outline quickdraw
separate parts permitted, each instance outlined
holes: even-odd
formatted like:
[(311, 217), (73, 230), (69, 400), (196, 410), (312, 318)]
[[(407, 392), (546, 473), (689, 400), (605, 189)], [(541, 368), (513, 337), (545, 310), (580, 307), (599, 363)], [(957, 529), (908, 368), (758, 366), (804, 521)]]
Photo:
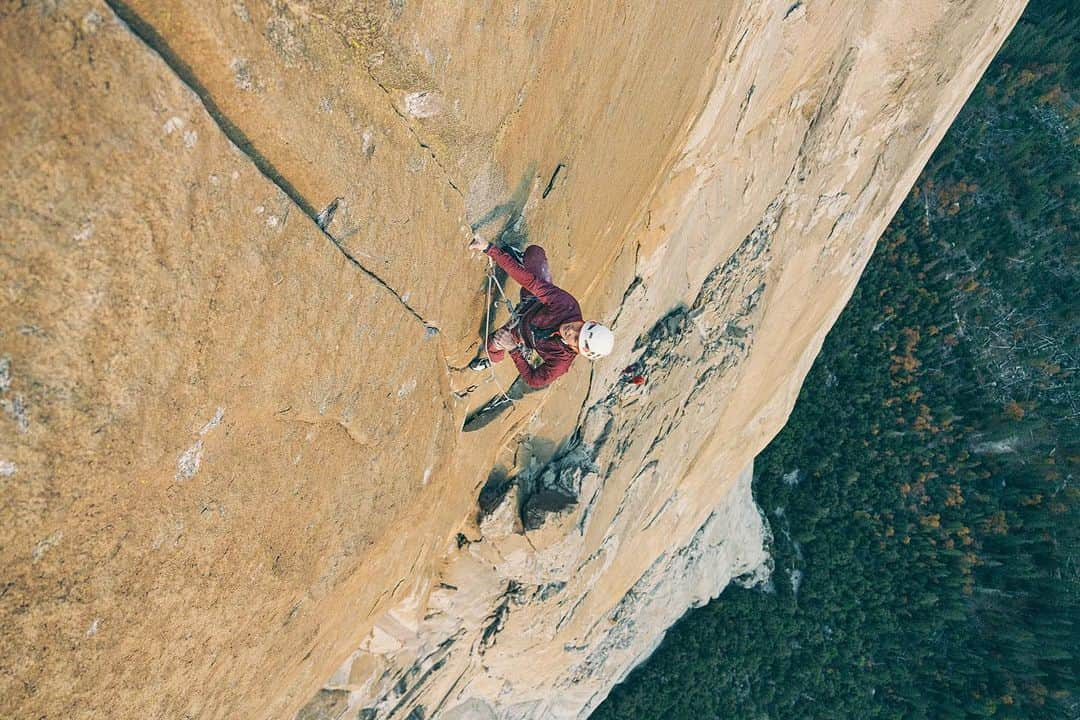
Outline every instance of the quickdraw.
[(467, 396), (479, 388), (479, 384), (473, 384), (462, 390), (456, 391), (452, 391), (452, 395), (457, 399), (463, 399)]

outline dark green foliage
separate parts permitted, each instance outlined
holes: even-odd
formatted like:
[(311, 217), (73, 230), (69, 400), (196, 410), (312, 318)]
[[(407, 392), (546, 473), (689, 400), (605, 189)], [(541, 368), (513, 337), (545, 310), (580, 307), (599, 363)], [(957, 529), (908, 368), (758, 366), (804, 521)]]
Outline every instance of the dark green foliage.
[(975, 92), (886, 233), (808, 378), (788, 424), (756, 462), (755, 496), (773, 525), (776, 572), (768, 591), (732, 589), (677, 624), (651, 660), (631, 675), (593, 715), (594, 720), (748, 718), (1080, 718), (1077, 678), (1080, 649), (1080, 378), (1079, 273), (1077, 239), (1080, 235), (1080, 33), (1073, 2), (1035, 1)]

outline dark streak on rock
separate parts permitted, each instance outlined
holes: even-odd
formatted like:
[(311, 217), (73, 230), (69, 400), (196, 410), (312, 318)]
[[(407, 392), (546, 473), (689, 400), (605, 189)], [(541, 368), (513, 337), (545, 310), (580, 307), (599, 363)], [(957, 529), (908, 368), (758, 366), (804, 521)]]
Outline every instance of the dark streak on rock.
[(512, 580), (506, 592), (505, 591), (499, 603), (495, 608), (491, 615), (488, 616), (487, 623), (483, 629), (478, 650), (479, 655), (483, 655), (487, 649), (495, 644), (497, 634), (502, 630), (509, 611), (510, 592), (515, 584)]
[(438, 718), (440, 712), (447, 701), (457, 688), (465, 674), (465, 670), (458, 674), (458, 675), (447, 691), (431, 711), (431, 718)]
[[(439, 644), (436, 649), (405, 670), (394, 685), (394, 692), (401, 696), (385, 716), (393, 717), (415, 697), (431, 675), (446, 666), (451, 649), (460, 636), (462, 631), (460, 630)], [(415, 706), (408, 717), (413, 717), (412, 713), (423, 712), (422, 706)], [(430, 666), (421, 671), (425, 663), (434, 659)], [(422, 713), (419, 717), (423, 718)]]
[(546, 187), (542, 194), (542, 198), (546, 198), (553, 189), (561, 170), (565, 167), (565, 163), (559, 163), (552, 174)]
[(739, 49), (741, 45), (749, 31), (749, 27), (742, 32), (731, 53), (728, 58), (728, 62), (730, 63), (734, 61), (737, 55)]
[(740, 106), (739, 115), (734, 130), (736, 134), (747, 113), (749, 104), (756, 89), (756, 85), (751, 85), (747, 92), (746, 96)]

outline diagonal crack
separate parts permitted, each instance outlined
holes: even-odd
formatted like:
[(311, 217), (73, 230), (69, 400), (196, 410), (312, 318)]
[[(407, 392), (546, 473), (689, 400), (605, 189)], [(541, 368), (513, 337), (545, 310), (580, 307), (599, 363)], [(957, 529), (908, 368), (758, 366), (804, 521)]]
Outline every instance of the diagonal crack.
[(249, 158), (264, 177), (276, 186), (309, 218), (318, 229), (351, 264), (395, 297), (406, 310), (431, 331), (437, 331), (437, 326), (423, 318), (419, 312), (402, 299), (401, 295), (383, 279), (363, 265), (343, 244), (324, 229), (318, 220), (319, 213), (314, 207), (277, 169), (254, 145), (244, 131), (234, 124), (222, 110), (209, 91), (200, 81), (191, 66), (174, 51), (156, 29), (120, 0), (104, 0), (120, 21), (153, 52), (159, 56), (180, 81), (198, 97), (207, 112), (223, 133), (235, 146)]
[(450, 174), (429, 144), (424, 141), (406, 116), (398, 108), (394, 102), (392, 92), (375, 76), (370, 67), (365, 66), (369, 76), (376, 85), (386, 94), (390, 108), (400, 119), (421, 148), (427, 151), (433, 160), (445, 176), (450, 187), (465, 201), (464, 195), (455, 182)]

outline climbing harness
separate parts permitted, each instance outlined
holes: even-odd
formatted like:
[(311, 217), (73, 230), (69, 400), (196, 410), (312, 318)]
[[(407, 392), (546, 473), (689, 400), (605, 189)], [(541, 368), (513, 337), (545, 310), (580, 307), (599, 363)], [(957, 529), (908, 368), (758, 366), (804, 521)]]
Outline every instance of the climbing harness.
[(456, 399), (464, 399), (479, 389), (480, 385), (495, 382), (499, 392), (472, 414), (466, 413), (467, 417), (466, 423), (475, 418), (507, 404), (516, 404), (514, 399), (499, 381), (495, 373), (495, 363), (491, 360), (486, 341), (492, 336), (493, 316), (501, 302), (505, 305), (509, 314), (509, 320), (503, 327), (510, 328), (518, 327), (527, 311), (537, 301), (534, 295), (527, 297), (515, 306), (506, 294), (505, 289), (496, 275), (494, 261), (489, 256), (487, 271), (483, 356), (487, 361), (489, 373), (488, 377), (461, 390), (451, 392)]

